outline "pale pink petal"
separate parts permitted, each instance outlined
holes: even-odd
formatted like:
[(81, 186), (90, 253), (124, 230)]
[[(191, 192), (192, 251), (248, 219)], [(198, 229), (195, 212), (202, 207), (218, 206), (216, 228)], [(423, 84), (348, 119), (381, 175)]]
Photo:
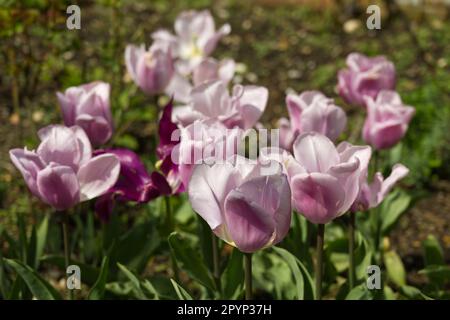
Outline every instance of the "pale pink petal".
[(88, 200), (102, 195), (115, 184), (119, 176), (120, 168), (120, 163), (117, 157), (112, 154), (105, 153), (90, 159), (89, 161), (81, 166), (77, 173), (78, 178), (80, 185), (81, 197), (81, 201)]
[(306, 169), (310, 172), (327, 172), (330, 167), (339, 163), (339, 156), (333, 143), (326, 137), (314, 132), (306, 133), (301, 135), (295, 140), (293, 148), (295, 159)]
[(43, 201), (60, 211), (69, 209), (76, 205), (80, 200), (80, 190), (77, 177), (74, 171), (71, 167), (58, 165), (52, 163), (44, 169), (40, 171), (37, 176), (37, 185), (40, 197)]

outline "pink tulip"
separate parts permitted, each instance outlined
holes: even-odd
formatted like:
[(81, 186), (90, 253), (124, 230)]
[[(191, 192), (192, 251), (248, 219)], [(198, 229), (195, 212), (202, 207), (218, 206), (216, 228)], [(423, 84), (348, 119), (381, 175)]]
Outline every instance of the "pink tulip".
[(223, 123), (226, 127), (231, 128), (236, 126), (243, 129), (248, 129), (254, 126), (261, 116), (266, 106), (268, 99), (268, 91), (266, 88), (257, 86), (245, 86), (237, 85), (233, 87), (232, 95), (231, 97), (222, 81), (212, 81), (203, 84), (195, 88), (191, 93), (192, 102), (186, 106), (175, 108), (173, 116), (174, 120), (182, 126), (186, 126), (192, 123), (196, 120), (201, 120), (212, 119)]
[(219, 40), (230, 32), (230, 26), (226, 24), (216, 31), (213, 17), (208, 10), (200, 11), (191, 10), (183, 12), (176, 18), (175, 25), (175, 36), (166, 30), (160, 30), (152, 34), (152, 36), (156, 44), (161, 47), (170, 48), (174, 56), (177, 60), (177, 70), (184, 76), (189, 74), (200, 64), (202, 60), (210, 55), (216, 47)]
[(181, 140), (178, 151), (174, 154), (178, 156), (177, 161), (179, 165), (179, 169), (181, 180), (184, 186), (188, 186), (192, 173), (196, 164), (200, 164), (206, 161), (217, 163), (223, 163), (232, 156), (237, 154), (239, 145), (243, 135), (243, 131), (237, 128), (229, 129), (219, 122), (208, 120), (197, 121), (185, 128), (181, 128)]
[(162, 93), (166, 89), (174, 74), (174, 66), (170, 50), (164, 50), (161, 46), (154, 44), (147, 51), (144, 45), (137, 47), (133, 45), (127, 45), (125, 53), (125, 61), (128, 72), (135, 83), (146, 93), (152, 95)]
[(334, 103), (333, 99), (328, 98), (320, 92), (316, 91), (305, 91), (299, 95), (289, 94), (286, 98), (286, 102), (290, 118), (290, 126), (284, 118), (280, 120), (279, 124), (281, 132), (281, 146), (290, 151), (295, 138), (300, 134), (308, 132), (316, 132), (325, 135), (333, 141), (337, 139), (346, 126), (347, 119), (344, 111)]
[[(191, 101), (191, 92), (193, 88), (204, 83), (215, 80), (221, 80), (226, 87), (234, 76), (235, 68), (235, 62), (231, 59), (225, 59), (218, 61), (212, 58), (205, 58), (199, 65), (195, 67), (192, 73), (192, 76), (184, 76), (177, 72), (175, 73), (165, 91), (169, 95), (173, 97), (175, 101), (187, 104)], [(192, 77), (192, 81), (188, 80)]]
[(356, 212), (360, 210), (363, 211), (376, 207), (383, 201), (397, 182), (407, 176), (409, 172), (408, 168), (401, 164), (396, 164), (392, 169), (392, 171), (389, 177), (385, 179), (384, 178), (381, 172), (377, 172), (373, 180), (370, 184), (365, 180), (361, 187), (360, 192), (355, 202), (352, 206), (352, 211)]
[(100, 145), (106, 143), (111, 137), (113, 130), (113, 122), (110, 107), (110, 84), (103, 82), (97, 81), (75, 87), (70, 87), (63, 93), (57, 92), (57, 96), (62, 112), (64, 122), (66, 126), (72, 126), (77, 125), (84, 129), (90, 140), (93, 145)]
[(370, 58), (359, 53), (350, 53), (347, 58), (347, 63), (348, 69), (341, 70), (338, 74), (338, 90), (340, 95), (349, 103), (362, 106), (365, 106), (365, 101), (364, 97), (368, 96), (375, 99), (378, 94), (381, 90), (393, 90), (395, 87), (395, 68), (392, 62), (388, 61), (385, 57), (381, 56)]
[(10, 157), (13, 163), (20, 171), (31, 192), (36, 196), (59, 211), (66, 210), (81, 202), (100, 196), (108, 191), (117, 181), (120, 169), (120, 163), (116, 156), (106, 153), (92, 158), (92, 149), (88, 138), (84, 131), (78, 126), (68, 127), (57, 125), (42, 128), (38, 133), (41, 142), (36, 152), (25, 149), (10, 149)]
[(215, 234), (228, 243), (236, 247), (243, 252), (253, 252), (280, 242), (286, 235), (290, 227), (291, 215), (291, 194), (286, 175), (279, 172), (268, 175), (263, 175), (263, 166), (259, 163), (252, 163), (247, 159), (237, 156), (234, 163), (208, 165), (204, 164), (196, 166), (189, 184), (189, 198), (193, 208), (209, 225)]
[(412, 118), (415, 112), (414, 108), (410, 106), (405, 106), (402, 102), (400, 97), (395, 91), (381, 91), (375, 100), (368, 97), (366, 98), (367, 104), (367, 117), (363, 129), (363, 139), (377, 149), (386, 149), (391, 147), (398, 143), (404, 136), (408, 128), (408, 125)]
[(292, 194), (293, 204), (300, 214), (304, 215), (310, 222), (323, 224), (328, 222), (348, 211), (358, 195), (360, 188), (360, 176), (366, 171), (371, 152), (370, 146), (355, 146), (345, 143), (336, 148), (328, 137), (313, 132), (300, 135), (294, 143), (293, 150), (294, 157), (285, 154), (280, 158), (284, 164), (286, 172), (289, 178)]

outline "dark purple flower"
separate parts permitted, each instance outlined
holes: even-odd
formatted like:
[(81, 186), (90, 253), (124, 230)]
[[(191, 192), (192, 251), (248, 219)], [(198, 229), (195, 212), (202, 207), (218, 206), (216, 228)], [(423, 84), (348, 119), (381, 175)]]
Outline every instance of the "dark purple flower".
[(159, 138), (159, 144), (157, 148), (157, 155), (160, 160), (160, 169), (165, 176), (174, 193), (185, 192), (185, 187), (181, 182), (181, 177), (180, 179), (178, 164), (174, 163), (172, 159), (172, 153), (178, 151), (180, 140), (180, 133), (176, 124), (172, 120), (173, 98), (164, 108), (159, 124), (158, 130)]
[(106, 149), (93, 152), (97, 155), (106, 153), (115, 155), (119, 159), (121, 167), (119, 178), (114, 186), (96, 202), (95, 208), (98, 215), (102, 220), (108, 220), (112, 210), (114, 200), (123, 201), (132, 201), (140, 203), (146, 203), (156, 198), (161, 195), (166, 195), (171, 194), (171, 189), (166, 179), (160, 173), (156, 172), (148, 173), (144, 165), (136, 154), (130, 150), (126, 149)]

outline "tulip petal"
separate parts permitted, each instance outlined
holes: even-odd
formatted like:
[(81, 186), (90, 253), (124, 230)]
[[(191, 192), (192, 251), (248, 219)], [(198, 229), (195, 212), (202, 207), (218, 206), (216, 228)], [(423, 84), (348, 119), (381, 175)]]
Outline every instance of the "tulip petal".
[[(242, 128), (247, 129), (252, 128), (260, 118), (266, 107), (268, 100), (269, 93), (267, 88), (259, 86), (244, 86), (241, 95), (237, 99), (238, 107), (243, 121)], [(235, 89), (232, 90), (235, 92)]]
[(378, 173), (381, 177), (381, 179), (378, 179), (378, 184), (375, 180), (370, 186), (370, 190), (375, 196), (375, 203), (371, 203), (371, 207), (375, 207), (379, 205), (385, 198), (397, 182), (407, 176), (409, 172), (408, 168), (401, 164), (395, 164), (388, 178), (383, 181), (383, 179), (380, 173)]
[(77, 126), (73, 126), (70, 128), (73, 132), (77, 140), (79, 149), (81, 153), (81, 159), (79, 165), (81, 165), (87, 162), (92, 156), (92, 148), (91, 143), (86, 133), (81, 127)]
[(9, 151), (11, 160), (16, 167), (21, 173), (26, 183), (30, 190), (34, 195), (39, 196), (39, 193), (37, 185), (37, 175), (40, 170), (44, 169), (45, 165), (41, 158), (33, 151), (30, 151), (26, 149), (13, 149)]
[(232, 190), (228, 196), (225, 203), (225, 219), (230, 236), (236, 246), (243, 252), (253, 252), (264, 247), (269, 244), (274, 235), (275, 229), (275, 224), (271, 214), (258, 203), (251, 199), (247, 198), (243, 192), (238, 190)]
[(53, 126), (50, 126), (43, 129), (39, 130), (38, 134), (43, 140), (37, 150), (38, 155), (47, 163), (53, 162), (70, 167), (76, 172), (83, 157), (83, 154), (77, 138), (71, 129), (67, 127), (58, 125)]
[(80, 114), (76, 119), (76, 123), (82, 128), (89, 134), (89, 138), (93, 145), (100, 145), (105, 143), (111, 138), (112, 134), (112, 130), (110, 125), (105, 118), (99, 116), (93, 117), (87, 114)]
[(297, 210), (311, 222), (324, 224), (332, 220), (337, 217), (338, 211), (345, 199), (345, 194), (343, 189), (340, 185), (338, 179), (328, 174), (316, 173), (312, 173), (310, 174), (300, 174), (293, 177), (291, 181), (291, 186), (293, 202)]
[(103, 154), (90, 159), (88, 162), (81, 166), (77, 173), (80, 185), (81, 195), (81, 201), (85, 201), (99, 196), (103, 194), (116, 183), (119, 176), (120, 168), (120, 163), (117, 157), (112, 154)]
[(193, 172), (190, 180), (188, 189), (189, 197), (192, 207), (209, 225), (213, 231), (223, 223), (223, 218), (221, 213), (224, 206), (225, 199), (229, 192), (240, 183), (239, 173), (232, 165), (226, 164), (219, 164), (211, 166), (204, 164), (196, 166)]
[(71, 167), (54, 164), (52, 163), (44, 169), (39, 172), (37, 178), (37, 185), (41, 199), (48, 204), (60, 211), (69, 209), (75, 205), (80, 201), (80, 190), (77, 177), (74, 171)]
[(326, 137), (320, 134), (313, 132), (305, 133), (299, 136), (294, 143), (293, 149), (295, 158), (304, 168), (310, 172), (327, 172), (329, 168), (338, 163), (339, 163), (339, 156), (332, 142)]

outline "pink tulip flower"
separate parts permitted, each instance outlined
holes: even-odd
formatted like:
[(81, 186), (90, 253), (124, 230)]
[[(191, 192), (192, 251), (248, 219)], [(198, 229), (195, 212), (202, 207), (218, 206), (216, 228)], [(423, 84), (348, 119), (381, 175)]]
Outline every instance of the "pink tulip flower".
[(231, 59), (225, 59), (218, 61), (212, 58), (206, 58), (197, 65), (190, 76), (184, 76), (178, 72), (175, 73), (165, 91), (168, 95), (172, 96), (175, 101), (186, 104), (191, 101), (191, 92), (193, 88), (207, 82), (215, 80), (221, 80), (226, 87), (234, 76), (235, 70), (235, 62)]
[(240, 143), (243, 137), (243, 132), (240, 128), (227, 129), (222, 123), (209, 120), (197, 121), (185, 128), (181, 128), (181, 138), (178, 151), (174, 155), (179, 157), (175, 160), (179, 165), (179, 169), (181, 180), (184, 186), (188, 186), (189, 181), (193, 172), (195, 165), (203, 163), (206, 161), (217, 163), (224, 163), (232, 156), (237, 154)]
[(26, 149), (10, 149), (10, 157), (14, 165), (18, 168), (31, 192), (43, 201), (59, 211), (70, 209), (78, 203), (100, 196), (108, 191), (117, 181), (120, 170), (120, 163), (116, 156), (108, 153), (93, 157), (91, 145), (85, 132), (79, 126), (68, 127), (57, 125), (52, 125), (39, 130), (38, 134), (41, 140), (37, 151), (30, 151)]
[(293, 204), (300, 214), (304, 215), (310, 222), (324, 224), (343, 214), (349, 210), (359, 193), (361, 183), (360, 176), (366, 171), (371, 154), (371, 148), (367, 146), (353, 146), (346, 143), (340, 145), (336, 148), (326, 136), (314, 132), (301, 134), (294, 143), (293, 150), (294, 157), (284, 155), (282, 159), (290, 182)]
[(165, 50), (158, 45), (154, 44), (146, 51), (144, 44), (139, 47), (132, 45), (127, 45), (125, 52), (125, 61), (128, 73), (136, 84), (147, 94), (152, 95), (163, 93), (174, 75), (174, 68), (173, 61), (170, 50)]
[(61, 109), (65, 126), (72, 126), (77, 125), (84, 129), (92, 144), (97, 146), (106, 143), (111, 137), (113, 130), (113, 122), (110, 107), (110, 84), (103, 82), (97, 81), (86, 84), (69, 88), (63, 93), (57, 92), (57, 96)]
[(392, 169), (392, 171), (389, 177), (385, 179), (384, 178), (381, 172), (377, 172), (372, 182), (369, 184), (366, 179), (362, 185), (360, 192), (355, 202), (351, 208), (353, 212), (360, 211), (364, 211), (378, 206), (386, 197), (397, 182), (407, 176), (409, 172), (408, 168), (401, 164), (396, 164)]
[(337, 139), (346, 126), (347, 118), (345, 113), (341, 108), (334, 104), (334, 100), (328, 98), (320, 92), (316, 91), (305, 91), (299, 95), (289, 94), (286, 98), (286, 102), (290, 118), (290, 123), (284, 118), (279, 120), (281, 146), (287, 150), (291, 150), (295, 138), (300, 134), (308, 132), (316, 132), (326, 136), (333, 141)]
[(365, 106), (365, 101), (364, 97), (369, 96), (374, 100), (381, 90), (393, 90), (395, 87), (395, 66), (383, 56), (378, 56), (371, 58), (358, 53), (350, 53), (346, 59), (348, 69), (340, 70), (338, 74), (338, 90), (340, 95), (349, 103), (356, 105)]
[(227, 24), (216, 30), (213, 18), (208, 10), (200, 11), (189, 10), (181, 13), (176, 19), (174, 28), (175, 30), (175, 35), (166, 30), (160, 30), (152, 34), (152, 38), (159, 47), (169, 48), (177, 60), (177, 70), (184, 76), (191, 74), (195, 67), (199, 65), (203, 59), (209, 56), (214, 50), (219, 40), (230, 32), (230, 26)]
[(173, 119), (182, 126), (186, 126), (192, 123), (196, 120), (212, 119), (221, 122), (228, 128), (238, 127), (244, 129), (252, 128), (257, 122), (265, 109), (268, 99), (268, 89), (258, 86), (248, 86), (234, 85), (231, 97), (227, 89), (222, 81), (211, 81), (203, 84), (195, 88), (191, 93), (192, 102), (188, 106), (179, 107), (174, 110)]
[(364, 124), (362, 137), (365, 141), (377, 149), (386, 149), (391, 147), (398, 143), (405, 135), (409, 124), (415, 112), (414, 108), (410, 106), (405, 106), (402, 102), (400, 97), (395, 91), (381, 91), (375, 100), (369, 97), (366, 98), (367, 104), (367, 117)]
[(189, 198), (193, 208), (208, 224), (216, 235), (231, 245), (236, 247), (243, 252), (253, 252), (280, 242), (286, 235), (290, 227), (291, 215), (291, 194), (287, 178), (280, 170), (269, 175), (263, 175), (263, 166), (259, 163), (252, 163), (247, 159), (237, 156), (234, 163), (216, 164), (211, 166), (204, 164), (196, 166), (189, 184)]

